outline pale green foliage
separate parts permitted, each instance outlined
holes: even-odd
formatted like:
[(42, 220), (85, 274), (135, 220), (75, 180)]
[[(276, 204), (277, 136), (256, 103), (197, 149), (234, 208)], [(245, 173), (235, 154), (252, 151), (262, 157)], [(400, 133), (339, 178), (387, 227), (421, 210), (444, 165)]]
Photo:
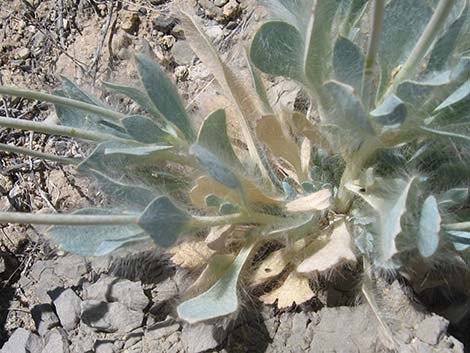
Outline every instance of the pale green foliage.
[[(314, 295), (307, 280), (316, 273), (322, 275), (346, 263), (355, 264), (360, 256), (366, 265), (406, 272), (411, 261), (420, 258), (426, 271), (437, 262), (468, 260), (464, 253), (470, 244), (468, 184), (470, 180), (470, 51), (470, 21), (467, 1), (379, 0), (273, 0), (266, 3), (276, 18), (259, 26), (248, 51), (251, 86), (221, 59), (194, 17), (182, 13), (186, 34), (199, 58), (214, 72), (215, 78), (235, 109), (236, 116), (228, 116), (222, 108), (205, 117), (197, 133), (175, 86), (157, 64), (140, 54), (135, 58), (142, 88), (106, 83), (104, 87), (133, 99), (146, 113), (140, 116), (119, 114), (66, 79), (56, 96), (0, 87), (1, 93), (53, 101), (61, 124), (74, 130), (0, 118), (0, 125), (81, 138), (96, 144), (84, 161), (65, 160), (96, 180), (103, 190), (117, 200), (115, 210), (81, 210), (66, 219), (59, 215), (43, 218), (43, 223), (54, 225), (48, 233), (64, 250), (91, 256), (103, 255), (115, 251), (131, 251), (136, 247), (151, 243), (164, 248), (176, 246), (174, 251), (189, 252), (181, 244), (188, 234), (208, 233), (206, 240), (198, 238), (197, 255), (185, 252), (173, 260), (184, 267), (184, 257), (192, 259), (191, 266), (205, 269), (189, 291), (192, 297), (177, 308), (180, 317), (192, 323), (235, 313), (239, 306), (237, 287), (241, 276), (248, 285), (259, 285), (276, 278), (280, 286), (261, 298), (266, 302), (287, 306), (309, 300)], [(284, 76), (300, 83), (320, 115), (319, 122), (299, 112), (293, 112), (270, 104), (261, 73)], [(236, 119), (247, 149), (235, 148), (227, 131), (227, 119)], [(260, 249), (274, 243), (281, 248), (261, 263), (251, 261)], [(363, 291), (377, 314), (377, 302), (370, 293), (372, 277), (367, 276)], [(29, 221), (20, 214), (0, 214), (0, 222)], [(40, 216), (28, 222), (41, 223)], [(259, 269), (271, 270), (271, 277)]]

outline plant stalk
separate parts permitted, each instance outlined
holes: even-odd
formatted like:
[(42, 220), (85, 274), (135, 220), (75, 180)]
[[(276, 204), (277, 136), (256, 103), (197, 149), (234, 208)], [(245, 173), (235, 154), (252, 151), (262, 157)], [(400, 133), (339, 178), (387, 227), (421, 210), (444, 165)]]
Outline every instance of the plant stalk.
[(470, 231), (470, 222), (463, 222), (459, 223), (447, 224), (443, 225), (443, 228), (447, 230), (462, 231)]
[(375, 0), (373, 5), (372, 14), (371, 34), (369, 38), (368, 48), (364, 66), (363, 79), (361, 86), (361, 96), (365, 106), (365, 111), (368, 112), (370, 108), (372, 97), (372, 84), (375, 64), (379, 46), (380, 38), (382, 33), (384, 13), (385, 4), (385, 0)]
[(0, 94), (23, 97), (24, 98), (41, 101), (45, 101), (50, 103), (62, 105), (72, 107), (110, 118), (114, 120), (121, 120), (126, 115), (109, 109), (72, 99), (34, 91), (24, 89), (20, 89), (11, 87), (6, 87), (0, 86)]
[(48, 160), (54, 162), (58, 162), (63, 164), (76, 165), (80, 163), (80, 159), (69, 158), (57, 156), (25, 148), (0, 143), (0, 151), (4, 151), (6, 152), (26, 155), (37, 158), (42, 159)]
[(74, 214), (70, 215), (60, 214), (36, 214), (17, 212), (0, 212), (0, 224), (4, 223), (27, 224), (58, 225), (114, 225), (137, 224), (139, 219), (138, 215), (80, 215)]
[(397, 75), (393, 83), (387, 92), (384, 97), (394, 91), (398, 83), (412, 76), (429, 49), (445, 23), (455, 2), (454, 0), (440, 0), (440, 1), (434, 13), (422, 34), (405, 63)]
[(126, 139), (107, 134), (69, 127), (49, 124), (38, 122), (10, 118), (0, 117), (0, 127), (12, 128), (16, 129), (25, 130), (51, 135), (68, 136), (66, 137), (78, 138), (86, 140), (99, 142), (113, 140), (129, 143), (131, 141)]

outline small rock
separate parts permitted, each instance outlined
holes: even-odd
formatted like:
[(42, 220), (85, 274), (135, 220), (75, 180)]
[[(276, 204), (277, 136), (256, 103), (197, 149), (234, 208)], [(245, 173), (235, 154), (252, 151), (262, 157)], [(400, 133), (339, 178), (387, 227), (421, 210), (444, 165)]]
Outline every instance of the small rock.
[(54, 272), (59, 277), (67, 280), (67, 285), (71, 287), (74, 286), (78, 286), (84, 279), (88, 271), (87, 264), (86, 260), (82, 256), (71, 254), (69, 254), (56, 260), (53, 266)]
[(0, 174), (0, 195), (7, 195), (10, 190), (13, 186), (13, 184), (10, 179), (10, 178), (4, 175)]
[(140, 19), (137, 13), (133, 12), (125, 12), (122, 17), (121, 20), (121, 26), (120, 26), (125, 32), (130, 33), (132, 34), (137, 32), (140, 23)]
[(37, 335), (32, 333), (29, 331), (22, 328), (18, 328), (13, 333), (0, 351), (0, 353), (40, 353), (42, 349), (42, 344), (41, 339)]
[(191, 48), (187, 42), (188, 41), (182, 40), (178, 40), (173, 46), (171, 51), (176, 62), (180, 65), (191, 65), (194, 55), (194, 54)]
[(198, 0), (199, 4), (203, 9), (206, 16), (219, 22), (223, 21), (224, 19), (223, 10), (217, 6), (212, 1), (208, 0)]
[(175, 75), (179, 82), (180, 81), (186, 81), (189, 75), (189, 71), (187, 66), (179, 66), (175, 68)]
[(120, 303), (109, 303), (93, 300), (88, 300), (81, 303), (81, 316), (83, 323), (96, 330), (102, 332), (116, 332), (127, 333), (141, 326), (143, 321), (144, 316), (143, 312), (131, 310), (125, 305)]
[(447, 320), (439, 316), (435, 315), (428, 317), (418, 324), (416, 331), (416, 337), (422, 341), (431, 345), (435, 345), (439, 343), (439, 342), (446, 333), (449, 323)]
[(171, 49), (171, 48), (174, 44), (176, 42), (176, 38), (174, 36), (170, 35), (164, 35), (160, 40), (161, 45), (165, 48), (167, 49)]
[(67, 336), (64, 330), (60, 328), (55, 328), (49, 332), (45, 338), (45, 346), (41, 353), (70, 353), (68, 341)]
[(226, 329), (214, 325), (206, 324), (197, 324), (195, 325), (188, 325), (183, 328), (181, 336), (181, 339), (185, 348), (185, 352), (190, 353), (198, 353), (206, 351), (212, 349), (216, 348), (225, 338), (227, 334)]
[(82, 300), (78, 296), (72, 289), (68, 288), (68, 289), (62, 291), (56, 296), (56, 291), (51, 292), (50, 295), (53, 300), (53, 303), (56, 309), (57, 314), (61, 323), (65, 330), (69, 331), (74, 329), (76, 327), (80, 317), (81, 307)]
[(233, 19), (239, 16), (240, 15), (242, 10), (239, 4), (236, 0), (230, 0), (223, 8), (223, 14), (226, 19)]
[(95, 353), (117, 353), (117, 350), (113, 343), (107, 342), (97, 342), (95, 345)]
[(160, 322), (154, 325), (147, 329), (145, 333), (145, 338), (151, 340), (159, 340), (166, 337), (179, 330), (181, 326), (173, 320), (170, 316), (164, 321)]
[(206, 36), (207, 35), (212, 41), (216, 42), (222, 39), (223, 37), (223, 32), (222, 28), (218, 25), (214, 25), (206, 28), (205, 29)]
[(41, 337), (45, 336), (48, 331), (55, 327), (59, 326), (60, 324), (59, 320), (53, 309), (53, 307), (49, 304), (40, 304), (33, 307), (31, 311), (32, 317), (35, 322), (37, 331)]
[(141, 282), (135, 282), (110, 276), (103, 276), (100, 280), (86, 288), (84, 291), (84, 299), (91, 300), (109, 302), (118, 302), (123, 304), (129, 309), (137, 311), (143, 311), (149, 303), (149, 301), (142, 288)]
[(229, 0), (214, 0), (214, 5), (219, 6), (217, 7), (222, 7), (227, 4)]
[(18, 50), (17, 55), (18, 58), (23, 60), (27, 59), (30, 55), (31, 53), (30, 49), (26, 48), (21, 48), (23, 49)]
[(173, 16), (158, 15), (158, 16), (154, 18), (152, 22), (154, 29), (155, 29), (166, 34), (169, 34), (176, 24), (177, 23), (176, 18), (172, 17)]

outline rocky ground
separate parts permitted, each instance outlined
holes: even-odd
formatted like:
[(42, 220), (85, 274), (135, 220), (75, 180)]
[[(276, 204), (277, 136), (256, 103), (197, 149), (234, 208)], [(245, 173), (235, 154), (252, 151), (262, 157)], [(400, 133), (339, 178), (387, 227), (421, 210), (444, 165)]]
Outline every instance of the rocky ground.
[[(175, 306), (195, 275), (173, 265), (166, 255), (154, 251), (123, 257), (87, 258), (61, 253), (41, 237), (42, 227), (0, 225), (0, 345), (2, 353), (29, 353), (196, 352), (387, 352), (383, 331), (372, 310), (365, 304), (348, 307), (338, 307), (342, 293), (341, 285), (328, 296), (316, 298), (305, 305), (281, 312), (274, 307), (260, 306), (250, 293), (243, 294), (245, 304), (237, 316), (223, 321), (191, 326), (177, 320)], [(209, 71), (193, 54), (180, 27), (174, 1), (156, 0), (111, 1), (81, 0), (3, 0), (0, 6), (0, 84), (51, 91), (59, 85), (61, 75), (67, 76), (124, 111), (136, 109), (129, 101), (112, 97), (100, 89), (100, 82), (107, 80), (125, 82), (137, 80), (131, 57), (136, 52), (144, 52), (155, 57), (175, 80), (195, 117), (202, 117), (209, 111), (226, 103), (215, 85)], [(70, 168), (29, 158), (0, 152), (0, 211), (53, 212), (112, 202)], [(383, 293), (389, 311), (387, 315), (404, 347), (411, 352), (464, 352), (463, 345), (447, 333), (448, 321), (415, 305), (400, 282), (384, 284)], [(251, 0), (201, 0), (188, 2), (203, 20), (208, 34), (225, 56), (242, 69), (234, 44), (245, 40), (263, 13), (255, 8)], [(81, 156), (88, 146), (65, 139), (4, 129), (0, 129), (0, 141), (67, 156)], [(33, 120), (55, 119), (53, 110), (45, 104), (6, 97), (0, 101), (0, 115)], [(293, 105), (300, 96), (298, 90), (288, 83), (277, 80), (270, 85), (271, 96), (286, 105)]]

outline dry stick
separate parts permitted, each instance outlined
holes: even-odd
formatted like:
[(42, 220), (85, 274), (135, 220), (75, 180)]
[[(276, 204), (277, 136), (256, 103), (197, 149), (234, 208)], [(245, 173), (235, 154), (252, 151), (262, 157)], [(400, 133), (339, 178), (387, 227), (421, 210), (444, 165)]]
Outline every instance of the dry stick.
[(59, 0), (57, 1), (58, 9), (58, 21), (57, 26), (58, 24), (59, 37), (60, 43), (63, 49), (64, 48), (65, 49), (64, 31), (63, 24), (63, 0)]
[(64, 164), (73, 165), (78, 165), (81, 161), (78, 159), (57, 156), (41, 152), (26, 148), (14, 146), (6, 144), (0, 143), (0, 151), (19, 154), (41, 159), (47, 160)]
[(70, 215), (62, 214), (35, 214), (20, 212), (0, 212), (0, 224), (4, 223), (25, 224), (59, 225), (120, 225), (137, 224), (139, 220), (139, 215), (80, 215), (74, 214)]
[[(116, 10), (116, 15), (114, 20), (111, 25), (110, 32), (108, 39), (108, 52), (109, 56), (108, 63), (108, 67), (110, 70), (110, 72), (112, 72), (114, 67), (114, 54), (112, 46), (112, 43), (116, 29), (117, 22), (119, 17), (119, 11), (121, 10), (122, 6), (122, 2), (119, 0), (117, 1)], [(110, 74), (106, 76), (109, 78)]]
[[(92, 63), (87, 72), (93, 79), (93, 85), (95, 84), (98, 67), (99, 60), (104, 43), (110, 27), (112, 22), (113, 13), (114, 7), (114, 0), (112, 0), (108, 8), (108, 13), (104, 28), (102, 31), (99, 43), (96, 49), (94, 57)], [(93, 71), (93, 74), (90, 73)]]

